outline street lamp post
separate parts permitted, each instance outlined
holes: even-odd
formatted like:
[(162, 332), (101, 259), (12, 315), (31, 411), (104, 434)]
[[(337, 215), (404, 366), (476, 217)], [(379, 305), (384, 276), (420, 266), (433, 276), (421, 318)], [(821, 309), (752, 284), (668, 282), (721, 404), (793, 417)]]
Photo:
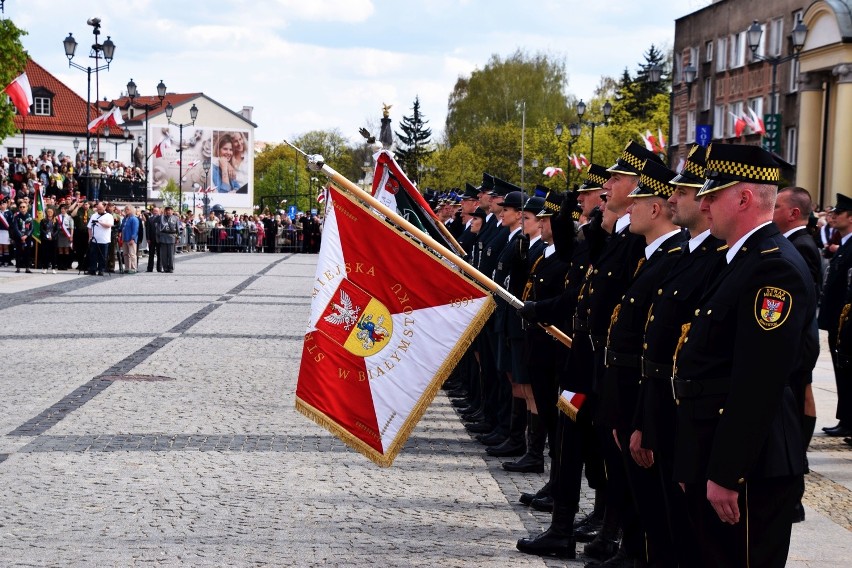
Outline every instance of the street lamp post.
[(198, 114), (198, 110), (195, 104), (192, 105), (189, 111), (191, 122), (185, 123), (174, 123), (171, 119), (174, 109), (171, 103), (168, 103), (165, 109), (165, 112), (169, 125), (174, 125), (179, 127), (179, 144), (178, 148), (179, 160), (179, 178), (178, 180), (179, 196), (178, 208), (182, 207), (182, 169), (183, 163), (182, 154), (183, 150), (182, 141), (182, 132), (184, 127), (194, 125)]
[[(95, 60), (94, 66), (83, 66), (72, 61), (78, 44), (71, 32), (63, 41), (64, 49), (70, 67), (86, 72), (87, 76), (87, 109), (86, 118), (87, 122), (86, 139), (86, 194), (88, 198), (90, 184), (89, 180), (90, 140), (90, 133), (87, 126), (91, 121), (91, 75), (93, 71), (96, 75), (96, 92), (98, 86), (99, 71), (108, 70), (113, 59), (116, 46), (108, 36), (104, 43), (99, 43), (98, 37), (100, 33), (101, 22), (99, 18), (92, 18), (86, 21), (93, 28), (94, 42), (91, 47), (89, 57)], [(99, 63), (101, 56), (105, 59), (104, 65)]]
[[(568, 161), (566, 175), (566, 187), (570, 192), (571, 184), (572, 169), (571, 158), (573, 146), (579, 137), (581, 130), (580, 124), (576, 123), (570, 123), (568, 127), (570, 137), (567, 142), (567, 149)], [(558, 141), (560, 141), (564, 131), (562, 123), (557, 123), (554, 131)]]
[[(114, 144), (114, 160), (118, 161), (118, 146), (129, 142), (129, 137), (130, 133), (128, 129), (124, 128), (123, 131), (124, 140), (113, 141), (107, 140), (107, 142)], [(104, 133), (104, 137), (108, 139), (109, 137), (109, 130), (105, 129)]]
[(777, 147), (777, 143), (779, 134), (778, 129), (780, 125), (777, 121), (778, 112), (777, 89), (777, 67), (781, 64), (798, 58), (807, 38), (808, 28), (799, 18), (796, 25), (793, 29), (790, 36), (793, 51), (790, 55), (784, 56), (768, 57), (757, 54), (763, 30), (762, 26), (755, 19), (747, 31), (747, 42), (755, 60), (767, 62), (772, 66), (771, 85), (771, 112), (774, 123), (772, 136), (770, 140), (773, 147)]
[(206, 221), (209, 214), (208, 208), (209, 206), (210, 183), (208, 182), (208, 178), (211, 167), (211, 158), (203, 158), (202, 163), (202, 167), (204, 172), (205, 186), (203, 189), (203, 198), (202, 198), (204, 217)]
[(586, 105), (582, 99), (577, 104), (576, 108), (579, 124), (591, 127), (590, 162), (594, 162), (594, 147), (595, 131), (596, 127), (608, 125), (608, 122), (612, 112), (612, 104), (607, 100), (602, 108), (602, 112), (604, 119), (601, 121), (589, 121), (582, 119), (586, 112)]
[(138, 94), (137, 86), (132, 78), (127, 85), (127, 90), (129, 102), (129, 106), (136, 108), (145, 110), (145, 131), (144, 135), (145, 145), (145, 208), (147, 209), (149, 189), (149, 162), (150, 156), (148, 151), (149, 139), (148, 119), (150, 110), (160, 107), (164, 101), (167, 89), (162, 79), (156, 87), (157, 93), (158, 101), (149, 103), (139, 104), (134, 104)]

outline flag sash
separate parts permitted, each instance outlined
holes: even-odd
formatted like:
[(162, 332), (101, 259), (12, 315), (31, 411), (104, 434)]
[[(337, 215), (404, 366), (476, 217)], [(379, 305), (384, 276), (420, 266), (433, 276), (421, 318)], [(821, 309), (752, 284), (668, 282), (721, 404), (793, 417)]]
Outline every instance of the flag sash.
[(577, 421), (577, 414), (585, 401), (586, 397), (584, 394), (572, 392), (564, 389), (557, 400), (557, 407), (573, 421)]
[[(326, 223), (313, 294), (310, 326), (306, 332), (296, 396), (296, 409), (380, 466), (390, 466), (443, 383), (486, 322), (495, 305), (487, 291), (451, 269), (436, 255), (358, 202), (354, 196), (331, 185), (326, 200)], [(371, 347), (362, 344), (362, 325), (369, 314), (376, 326), (369, 334), (377, 338)], [(348, 307), (353, 318), (346, 322), (334, 317)], [(429, 273), (428, 284), (421, 276)]]
[(44, 217), (43, 188), (37, 187), (35, 191), (34, 207), (33, 212), (33, 226), (32, 237), (36, 242), (41, 243), (40, 222)]

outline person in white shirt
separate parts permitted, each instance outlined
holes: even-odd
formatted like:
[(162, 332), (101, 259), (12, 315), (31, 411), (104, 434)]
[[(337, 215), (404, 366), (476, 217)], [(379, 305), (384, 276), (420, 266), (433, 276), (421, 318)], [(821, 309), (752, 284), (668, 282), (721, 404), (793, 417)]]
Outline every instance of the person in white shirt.
[(89, 242), (88, 262), (89, 266), (88, 274), (103, 276), (103, 272), (106, 265), (108, 250), (111, 239), (111, 234), (114, 223), (114, 218), (112, 214), (106, 212), (106, 207), (104, 202), (98, 202), (96, 208), (96, 213), (90, 216), (88, 224)]

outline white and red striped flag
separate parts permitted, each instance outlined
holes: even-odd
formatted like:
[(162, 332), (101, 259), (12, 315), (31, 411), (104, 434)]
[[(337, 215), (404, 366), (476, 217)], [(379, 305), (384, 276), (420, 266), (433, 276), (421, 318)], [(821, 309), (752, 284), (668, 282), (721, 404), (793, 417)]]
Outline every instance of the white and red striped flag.
[(105, 129), (111, 126), (117, 126), (124, 123), (119, 107), (114, 107), (111, 111), (100, 116), (88, 124), (88, 132), (96, 132), (102, 125)]
[(152, 153), (154, 157), (159, 158), (163, 156), (163, 151), (169, 148), (171, 144), (169, 137), (164, 137), (154, 148)]
[(748, 110), (750, 117), (743, 117), (750, 129), (756, 134), (763, 136), (767, 133), (765, 127), (763, 120), (757, 115), (753, 109), (749, 105)]
[(543, 174), (551, 178), (557, 175), (563, 175), (564, 177), (564, 172), (562, 168), (549, 166), (544, 169)]
[(576, 421), (578, 412), (585, 401), (586, 395), (579, 393), (575, 393), (567, 390), (563, 390), (558, 399), (557, 404), (558, 408), (570, 418), (574, 421)]
[(9, 84), (4, 90), (11, 100), (20, 115), (27, 116), (30, 108), (34, 101), (31, 87), (26, 73), (22, 73)]
[(296, 409), (381, 466), (390, 466), (443, 383), (478, 334), (495, 306), (490, 293), (467, 279), (391, 223), (379, 217), (349, 194), (331, 185), (326, 194), (326, 215), (313, 289), (310, 321), (305, 336), (296, 394)]

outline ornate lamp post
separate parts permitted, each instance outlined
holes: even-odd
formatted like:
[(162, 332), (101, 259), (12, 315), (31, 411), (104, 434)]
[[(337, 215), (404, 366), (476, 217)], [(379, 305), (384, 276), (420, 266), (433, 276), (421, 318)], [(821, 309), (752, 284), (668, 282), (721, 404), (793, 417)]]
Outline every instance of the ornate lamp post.
[[(570, 123), (568, 127), (570, 137), (567, 142), (567, 149), (568, 161), (566, 173), (566, 186), (569, 191), (571, 186), (572, 166), (570, 157), (571, 157), (573, 146), (579, 137), (581, 130), (580, 124), (576, 123)], [(558, 140), (560, 141), (564, 131), (562, 123), (557, 123), (554, 132)]]
[(601, 121), (592, 121), (584, 120), (583, 117), (585, 115), (587, 107), (582, 98), (577, 104), (576, 109), (580, 125), (590, 126), (591, 130), (590, 162), (594, 162), (594, 147), (595, 131), (596, 127), (608, 125), (608, 122), (612, 112), (612, 104), (607, 100), (602, 108), (603, 120)]
[[(109, 36), (103, 43), (99, 43), (101, 22), (99, 18), (90, 18), (86, 23), (93, 27), (94, 42), (91, 47), (89, 57), (94, 59), (94, 65), (85, 66), (78, 64), (73, 61), (78, 43), (71, 33), (63, 40), (64, 50), (70, 67), (86, 72), (87, 76), (87, 111), (86, 115), (87, 125), (91, 122), (91, 75), (94, 71), (96, 78), (96, 100), (98, 96), (98, 73), (102, 70), (108, 70), (113, 59), (116, 46)], [(90, 138), (90, 134), (87, 127), (86, 138), (86, 192), (87, 198), (89, 191), (89, 178)], [(99, 63), (102, 57), (105, 63)]]
[(176, 123), (171, 120), (174, 110), (172, 104), (168, 103), (165, 109), (165, 112), (169, 125), (174, 125), (179, 127), (179, 146), (178, 150), (179, 158), (179, 178), (178, 182), (179, 192), (179, 200), (178, 207), (181, 208), (183, 203), (182, 200), (182, 169), (183, 163), (182, 154), (183, 150), (182, 141), (182, 132), (184, 127), (194, 125), (198, 114), (198, 110), (195, 104), (192, 105), (189, 111), (191, 122), (185, 123)]
[[(118, 152), (117, 150), (118, 146), (129, 142), (130, 131), (124, 127), (123, 132), (123, 140), (114, 141), (106, 140), (114, 145), (114, 160), (118, 161)], [(105, 128), (104, 133), (104, 137), (108, 139), (109, 137), (109, 130)]]
[(146, 102), (143, 104), (135, 104), (135, 99), (139, 96), (137, 86), (132, 78), (127, 85), (127, 90), (129, 102), (129, 106), (136, 108), (145, 110), (145, 132), (144, 136), (145, 144), (145, 206), (147, 210), (149, 190), (149, 136), (148, 122), (150, 110), (160, 107), (164, 101), (167, 89), (162, 79), (156, 87), (157, 93), (158, 101)]

